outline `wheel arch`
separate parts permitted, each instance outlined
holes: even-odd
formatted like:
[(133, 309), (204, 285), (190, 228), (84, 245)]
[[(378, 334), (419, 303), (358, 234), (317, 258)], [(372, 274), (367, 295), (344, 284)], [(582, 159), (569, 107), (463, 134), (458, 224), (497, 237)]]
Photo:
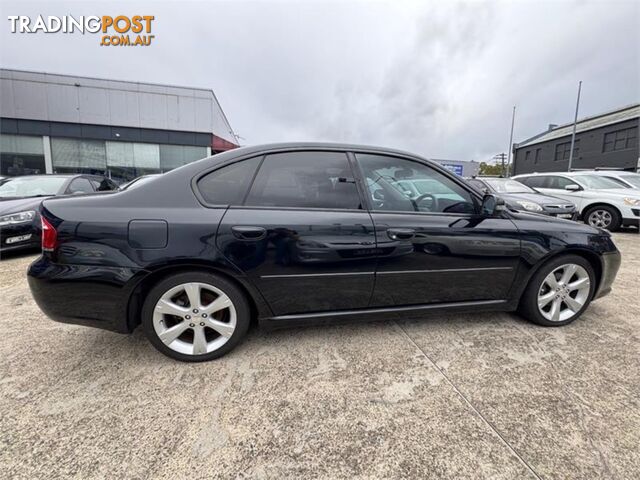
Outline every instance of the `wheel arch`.
[(535, 266), (530, 269), (519, 290), (516, 299), (516, 304), (519, 304), (526, 289), (534, 275), (545, 265), (551, 261), (561, 256), (568, 255), (577, 255), (582, 257), (589, 262), (593, 269), (596, 277), (594, 292), (597, 292), (602, 278), (603, 268), (602, 260), (598, 254), (586, 248), (574, 247), (568, 247), (568, 248), (551, 253), (539, 261)]
[(584, 220), (587, 212), (592, 209), (596, 207), (606, 207), (611, 208), (616, 211), (620, 218), (622, 218), (622, 213), (619, 208), (614, 205), (613, 204), (601, 201), (596, 201), (583, 207), (582, 211), (580, 213), (582, 219)]
[(251, 311), (251, 323), (256, 322), (258, 318), (269, 317), (273, 315), (269, 307), (257, 289), (246, 279), (241, 279), (228, 270), (220, 266), (195, 262), (182, 263), (163, 266), (151, 271), (137, 283), (130, 293), (126, 308), (127, 322), (127, 328), (131, 333), (141, 322), (140, 316), (146, 295), (160, 281), (174, 274), (189, 272), (203, 272), (217, 275), (234, 284), (246, 295)]

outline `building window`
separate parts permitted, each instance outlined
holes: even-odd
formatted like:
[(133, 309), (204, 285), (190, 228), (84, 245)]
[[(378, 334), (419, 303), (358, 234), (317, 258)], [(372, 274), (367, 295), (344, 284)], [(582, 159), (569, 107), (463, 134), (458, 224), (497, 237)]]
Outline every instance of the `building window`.
[(36, 174), (42, 174), (46, 173), (44, 154), (43, 138), (39, 136), (30, 136), (2, 134), (0, 137), (0, 175), (12, 176)]
[(535, 153), (534, 164), (538, 164), (541, 156), (541, 148), (537, 148)]
[(51, 138), (51, 150), (53, 169), (54, 173), (73, 173), (104, 174), (106, 170), (106, 157), (105, 142), (100, 140), (84, 140), (64, 138)]
[(526, 151), (525, 156), (525, 162), (529, 162), (530, 158), (531, 151)]
[(160, 157), (160, 166), (163, 172), (165, 172), (194, 161), (207, 157), (209, 153), (207, 147), (199, 146), (169, 145), (160, 145), (160, 149), (159, 153)]
[[(557, 144), (555, 151), (555, 161), (569, 160), (571, 146), (571, 142), (567, 142), (565, 143)], [(577, 157), (579, 150), (579, 144), (580, 140), (576, 139), (575, 141), (573, 154), (574, 158)]]
[(603, 152), (609, 152), (633, 148), (637, 145), (638, 127), (633, 127), (631, 128), (623, 129), (604, 134)]

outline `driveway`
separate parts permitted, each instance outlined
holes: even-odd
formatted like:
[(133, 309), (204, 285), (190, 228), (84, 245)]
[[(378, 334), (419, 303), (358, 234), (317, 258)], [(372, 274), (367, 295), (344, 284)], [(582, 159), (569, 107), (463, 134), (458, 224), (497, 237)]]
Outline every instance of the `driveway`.
[(0, 465), (3, 478), (297, 478), (561, 478), (565, 479), (640, 478), (640, 236), (632, 232), (614, 235), (623, 256), (622, 268), (612, 294), (594, 303), (581, 319), (564, 328), (539, 328), (511, 314), (439, 314), (409, 320), (298, 329), (276, 332), (252, 331), (245, 343), (223, 359), (203, 364), (178, 363), (162, 356), (147, 343), (139, 331), (127, 336), (50, 321), (38, 310), (29, 293), (24, 271), (34, 256), (13, 257), (0, 263)]

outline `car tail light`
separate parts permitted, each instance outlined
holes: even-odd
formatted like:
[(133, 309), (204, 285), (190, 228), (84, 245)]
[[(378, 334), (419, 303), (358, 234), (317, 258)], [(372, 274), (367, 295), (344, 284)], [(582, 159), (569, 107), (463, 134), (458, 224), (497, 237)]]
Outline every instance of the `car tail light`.
[(42, 237), (42, 251), (53, 251), (57, 245), (57, 232), (53, 225), (42, 216), (41, 215)]

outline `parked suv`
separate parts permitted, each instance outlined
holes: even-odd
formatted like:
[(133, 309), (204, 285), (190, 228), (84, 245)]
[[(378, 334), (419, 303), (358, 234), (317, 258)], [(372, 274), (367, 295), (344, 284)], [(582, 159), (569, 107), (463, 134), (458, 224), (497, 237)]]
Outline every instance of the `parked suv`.
[(542, 194), (518, 181), (509, 178), (493, 177), (474, 177), (466, 180), (473, 186), (485, 193), (493, 193), (499, 195), (505, 202), (508, 207), (514, 210), (543, 214), (551, 216), (573, 220), (577, 216), (576, 207), (573, 203), (560, 198)]
[[(580, 316), (592, 301), (610, 292), (621, 259), (609, 233), (583, 224), (505, 209), (500, 198), (482, 194), (439, 165), (412, 154), (394, 150), (354, 145), (293, 143), (239, 148), (182, 166), (139, 186), (110, 194), (44, 200), (42, 207), (42, 256), (29, 266), (29, 285), (38, 304), (52, 319), (128, 333), (140, 325), (152, 344), (164, 354), (186, 362), (208, 360), (226, 354), (243, 339), (253, 316), (263, 326), (305, 325), (329, 320), (389, 318), (432, 311), (517, 311), (533, 322), (547, 326), (566, 325)], [(430, 184), (434, 187), (414, 198), (397, 189), (399, 180)]]
[(513, 178), (543, 193), (562, 198), (575, 203), (583, 221), (589, 225), (615, 231), (622, 225), (640, 225), (640, 192), (626, 188), (618, 181), (589, 172), (576, 172), (540, 173), (518, 175)]

